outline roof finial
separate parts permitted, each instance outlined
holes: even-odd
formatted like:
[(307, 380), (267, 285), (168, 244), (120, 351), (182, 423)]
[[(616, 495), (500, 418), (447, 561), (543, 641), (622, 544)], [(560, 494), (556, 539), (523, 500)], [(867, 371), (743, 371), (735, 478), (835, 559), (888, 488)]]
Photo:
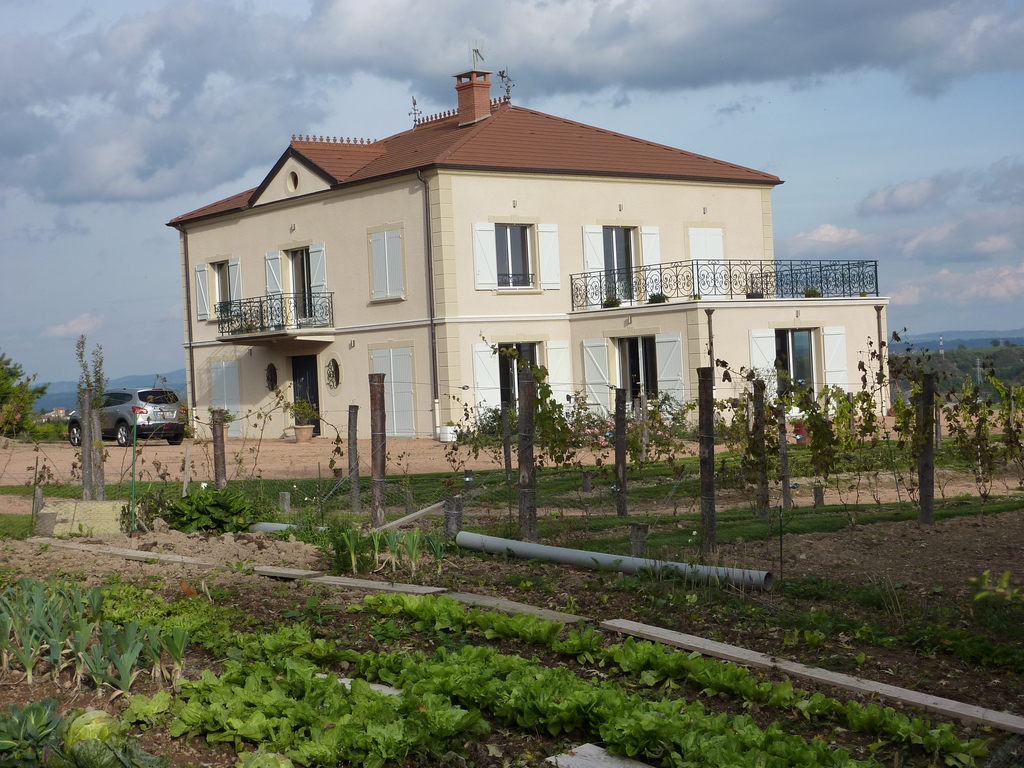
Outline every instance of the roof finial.
[(418, 125), (422, 111), (418, 108), (417, 103), (415, 96), (412, 96), (412, 110), (408, 114), (413, 117), (414, 125)]
[(515, 84), (510, 76), (508, 67), (506, 65), (506, 68), (498, 72), (498, 76), (505, 91), (504, 102), (511, 103), (511, 91)]

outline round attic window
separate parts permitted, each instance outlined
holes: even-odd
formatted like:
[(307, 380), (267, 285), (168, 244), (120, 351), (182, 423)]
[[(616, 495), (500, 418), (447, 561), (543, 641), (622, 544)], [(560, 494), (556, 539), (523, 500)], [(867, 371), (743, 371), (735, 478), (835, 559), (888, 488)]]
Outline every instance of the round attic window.
[(299, 177), (296, 171), (290, 171), (287, 177), (287, 187), (289, 192), (294, 192), (298, 190), (299, 184)]

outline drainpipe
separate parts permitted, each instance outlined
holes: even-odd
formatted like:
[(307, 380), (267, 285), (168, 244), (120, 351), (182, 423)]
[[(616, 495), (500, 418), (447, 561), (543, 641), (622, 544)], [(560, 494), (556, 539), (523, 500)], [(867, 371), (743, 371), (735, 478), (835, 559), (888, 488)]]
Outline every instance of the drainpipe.
[(429, 198), (430, 190), (429, 181), (423, 176), (421, 171), (417, 170), (417, 177), (424, 187), (424, 219), (426, 274), (428, 306), (431, 362), (431, 376), (433, 407), (434, 435), (435, 439), (440, 439), (440, 410), (435, 307), (434, 284), (432, 262), (432, 245), (430, 203)]
[(184, 227), (179, 225), (175, 227), (179, 232), (183, 244), (184, 276), (186, 306), (187, 340), (189, 371), (189, 393), (191, 401), (191, 413), (190, 418), (194, 420), (197, 406), (194, 351), (193, 347), (194, 337), (191, 308), (191, 278), (187, 232)]
[(533, 559), (602, 570), (636, 573), (644, 569), (659, 573), (675, 570), (684, 576), (702, 582), (724, 582), (738, 588), (772, 591), (773, 577), (770, 572), (662, 561), (564, 548), (489, 536), (464, 531), (457, 534), (455, 541), (458, 547), (495, 554), (509, 554), (526, 559)]

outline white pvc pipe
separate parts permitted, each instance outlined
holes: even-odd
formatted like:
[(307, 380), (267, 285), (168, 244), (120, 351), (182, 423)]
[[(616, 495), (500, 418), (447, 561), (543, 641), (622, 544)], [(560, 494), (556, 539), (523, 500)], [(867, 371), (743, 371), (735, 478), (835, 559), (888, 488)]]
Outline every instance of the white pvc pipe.
[(496, 554), (509, 554), (526, 559), (535, 559), (597, 569), (635, 573), (645, 569), (655, 572), (673, 569), (685, 576), (703, 582), (726, 582), (739, 588), (769, 591), (773, 588), (773, 575), (769, 572), (671, 562), (571, 549), (464, 532), (460, 532), (455, 539), (456, 545), (468, 549)]

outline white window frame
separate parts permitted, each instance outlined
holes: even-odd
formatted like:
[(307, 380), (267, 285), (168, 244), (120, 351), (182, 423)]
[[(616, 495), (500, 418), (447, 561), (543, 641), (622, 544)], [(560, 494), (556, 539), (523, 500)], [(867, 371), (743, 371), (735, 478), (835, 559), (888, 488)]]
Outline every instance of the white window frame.
[[(495, 233), (495, 269), (499, 289), (524, 289), (534, 288), (537, 277), (534, 240), (536, 232), (534, 225), (523, 223), (496, 223), (494, 227)], [(513, 228), (525, 230), (524, 236), (526, 269), (526, 273), (513, 273), (512, 268), (512, 247), (513, 239), (511, 233)], [(499, 263), (500, 259), (498, 245), (502, 238), (502, 227), (504, 230), (505, 264)], [(524, 274), (529, 276), (525, 282), (514, 283), (511, 279), (514, 274)], [(509, 284), (502, 284), (502, 266), (509, 278)]]

